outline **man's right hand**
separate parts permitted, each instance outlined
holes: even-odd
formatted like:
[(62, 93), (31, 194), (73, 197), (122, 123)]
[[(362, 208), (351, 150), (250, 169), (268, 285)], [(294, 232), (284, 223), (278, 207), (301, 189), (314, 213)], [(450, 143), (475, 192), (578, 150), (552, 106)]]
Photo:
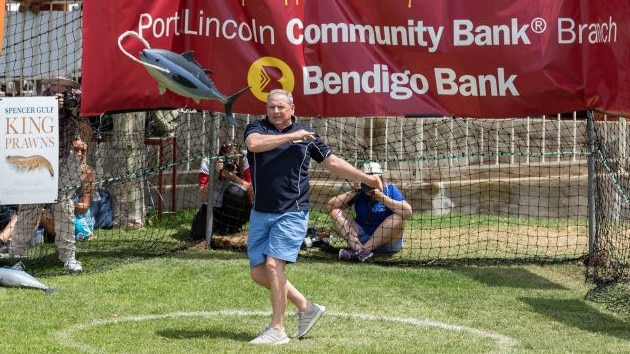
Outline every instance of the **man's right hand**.
[(369, 186), (379, 190), (379, 191), (383, 191), (384, 187), (381, 179), (376, 175), (365, 175), (369, 178), (363, 182)]
[(314, 132), (310, 132), (303, 129), (298, 131), (291, 133), (292, 141), (295, 143), (305, 142), (308, 141), (313, 141), (316, 139), (315, 134)]

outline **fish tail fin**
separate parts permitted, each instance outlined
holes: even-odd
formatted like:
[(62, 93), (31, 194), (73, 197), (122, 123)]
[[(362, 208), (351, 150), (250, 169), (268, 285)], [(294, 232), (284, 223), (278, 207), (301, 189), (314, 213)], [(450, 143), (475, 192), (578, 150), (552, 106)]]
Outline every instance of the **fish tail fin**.
[(232, 95), (228, 97), (228, 98), (224, 106), (225, 106), (225, 110), (226, 118), (227, 119), (229, 124), (235, 126), (236, 122), (232, 114), (232, 107), (237, 98), (245, 92), (249, 90), (251, 88), (248, 86), (242, 89), (241, 89)]

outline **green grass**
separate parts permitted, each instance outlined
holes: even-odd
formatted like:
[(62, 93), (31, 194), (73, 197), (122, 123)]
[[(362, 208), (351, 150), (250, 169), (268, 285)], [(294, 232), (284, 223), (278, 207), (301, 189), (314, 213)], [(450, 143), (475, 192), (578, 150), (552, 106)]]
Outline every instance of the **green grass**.
[[(451, 214), (442, 216), (416, 212), (406, 223), (404, 234), (405, 239), (403, 251), (387, 260), (388, 263), (410, 263), (423, 264), (436, 261), (454, 263), (512, 262), (533, 261), (556, 262), (583, 258), (588, 253), (588, 226), (586, 218), (539, 218), (505, 217), (493, 215), (473, 215)], [(324, 212), (311, 212), (311, 223), (326, 228), (331, 228), (330, 217)]]
[[(472, 214), (473, 215), (452, 213), (444, 215), (435, 215), (428, 213), (414, 213), (411, 218), (406, 221), (406, 228), (413, 230), (436, 230), (446, 228), (460, 227), (470, 228), (472, 224), (476, 227), (494, 227), (498, 224), (527, 225), (541, 227), (586, 227), (588, 222), (587, 218), (574, 217), (570, 218), (549, 218), (537, 217), (525, 218), (516, 216), (512, 217), (507, 217), (496, 215)], [(331, 222), (328, 214), (320, 211), (311, 211), (310, 215), (310, 219), (318, 224), (329, 225)]]
[[(602, 305), (583, 300), (590, 287), (584, 281), (583, 268), (578, 264), (470, 267), (386, 267), (376, 264), (351, 264), (307, 258), (288, 268), (288, 278), (309, 297), (328, 307), (328, 312), (307, 337), (277, 348), (257, 347), (247, 344), (267, 323), (270, 309), (268, 292), (255, 285), (248, 277), (248, 264), (244, 253), (225, 251), (191, 249), (149, 259), (132, 258), (111, 263), (109, 267), (89, 268), (82, 274), (40, 275), (39, 280), (59, 290), (51, 295), (37, 290), (0, 288), (0, 300), (4, 305), (0, 320), (3, 324), (0, 353), (261, 353), (265, 352), (308, 353), (320, 352), (367, 353), (472, 353), (505, 352), (534, 353), (627, 353), (630, 339), (630, 322), (609, 312)], [(290, 304), (286, 324), (288, 333), (295, 331), (294, 307)], [(84, 263), (90, 264), (92, 255), (85, 255)]]

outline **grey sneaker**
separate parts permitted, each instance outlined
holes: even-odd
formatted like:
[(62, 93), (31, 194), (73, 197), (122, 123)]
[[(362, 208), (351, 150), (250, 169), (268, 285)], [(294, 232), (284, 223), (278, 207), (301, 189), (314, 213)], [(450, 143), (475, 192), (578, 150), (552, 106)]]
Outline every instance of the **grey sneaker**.
[(312, 303), (311, 309), (305, 312), (298, 312), (298, 328), (297, 332), (293, 336), (293, 338), (300, 338), (307, 334), (316, 323), (325, 311), (325, 307), (314, 303)]
[(368, 251), (364, 251), (362, 250), (357, 252), (350, 249), (341, 249), (339, 252), (339, 258), (340, 260), (349, 261), (355, 261), (357, 260), (361, 262), (364, 262), (373, 256), (373, 253)]
[(361, 250), (361, 251), (355, 253), (355, 255), (360, 262), (364, 262), (373, 256), (373, 253), (368, 251)]
[(64, 263), (64, 268), (74, 272), (81, 272), (82, 270), (82, 266), (80, 262), (75, 259), (70, 259)]
[(351, 261), (353, 260), (355, 255), (354, 251), (353, 251), (349, 249), (340, 249), (339, 254), (339, 259), (342, 260), (347, 261)]
[(249, 342), (251, 344), (279, 345), (288, 343), (290, 340), (286, 334), (285, 330), (277, 331), (270, 326), (267, 326), (263, 332), (257, 337)]

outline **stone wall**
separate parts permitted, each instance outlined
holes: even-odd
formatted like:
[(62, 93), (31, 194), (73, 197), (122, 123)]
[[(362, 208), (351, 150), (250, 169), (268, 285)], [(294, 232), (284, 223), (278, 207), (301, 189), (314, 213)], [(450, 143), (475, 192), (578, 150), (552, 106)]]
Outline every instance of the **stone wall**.
[[(458, 179), (456, 171), (450, 171), (451, 177), (443, 180), (422, 181), (396, 180), (384, 177), (397, 185), (413, 208), (415, 213), (439, 213), (451, 212), (465, 214), (481, 214), (505, 216), (544, 217), (556, 218), (582, 216), (587, 216), (587, 183), (586, 162), (579, 164), (554, 164), (534, 166), (513, 166), (495, 167), (474, 174), (478, 179), (462, 178), (473, 174), (460, 171)], [(346, 183), (338, 179), (323, 179), (321, 172), (318, 177), (311, 180), (311, 202), (313, 210), (325, 210), (325, 204), (329, 198), (349, 188)], [(201, 202), (197, 194), (197, 187), (195, 183), (196, 174), (184, 174), (179, 177), (178, 181), (187, 180), (187, 184), (178, 184), (177, 199), (178, 208), (197, 208)], [(164, 197), (166, 205), (170, 205), (170, 186), (166, 184)]]

